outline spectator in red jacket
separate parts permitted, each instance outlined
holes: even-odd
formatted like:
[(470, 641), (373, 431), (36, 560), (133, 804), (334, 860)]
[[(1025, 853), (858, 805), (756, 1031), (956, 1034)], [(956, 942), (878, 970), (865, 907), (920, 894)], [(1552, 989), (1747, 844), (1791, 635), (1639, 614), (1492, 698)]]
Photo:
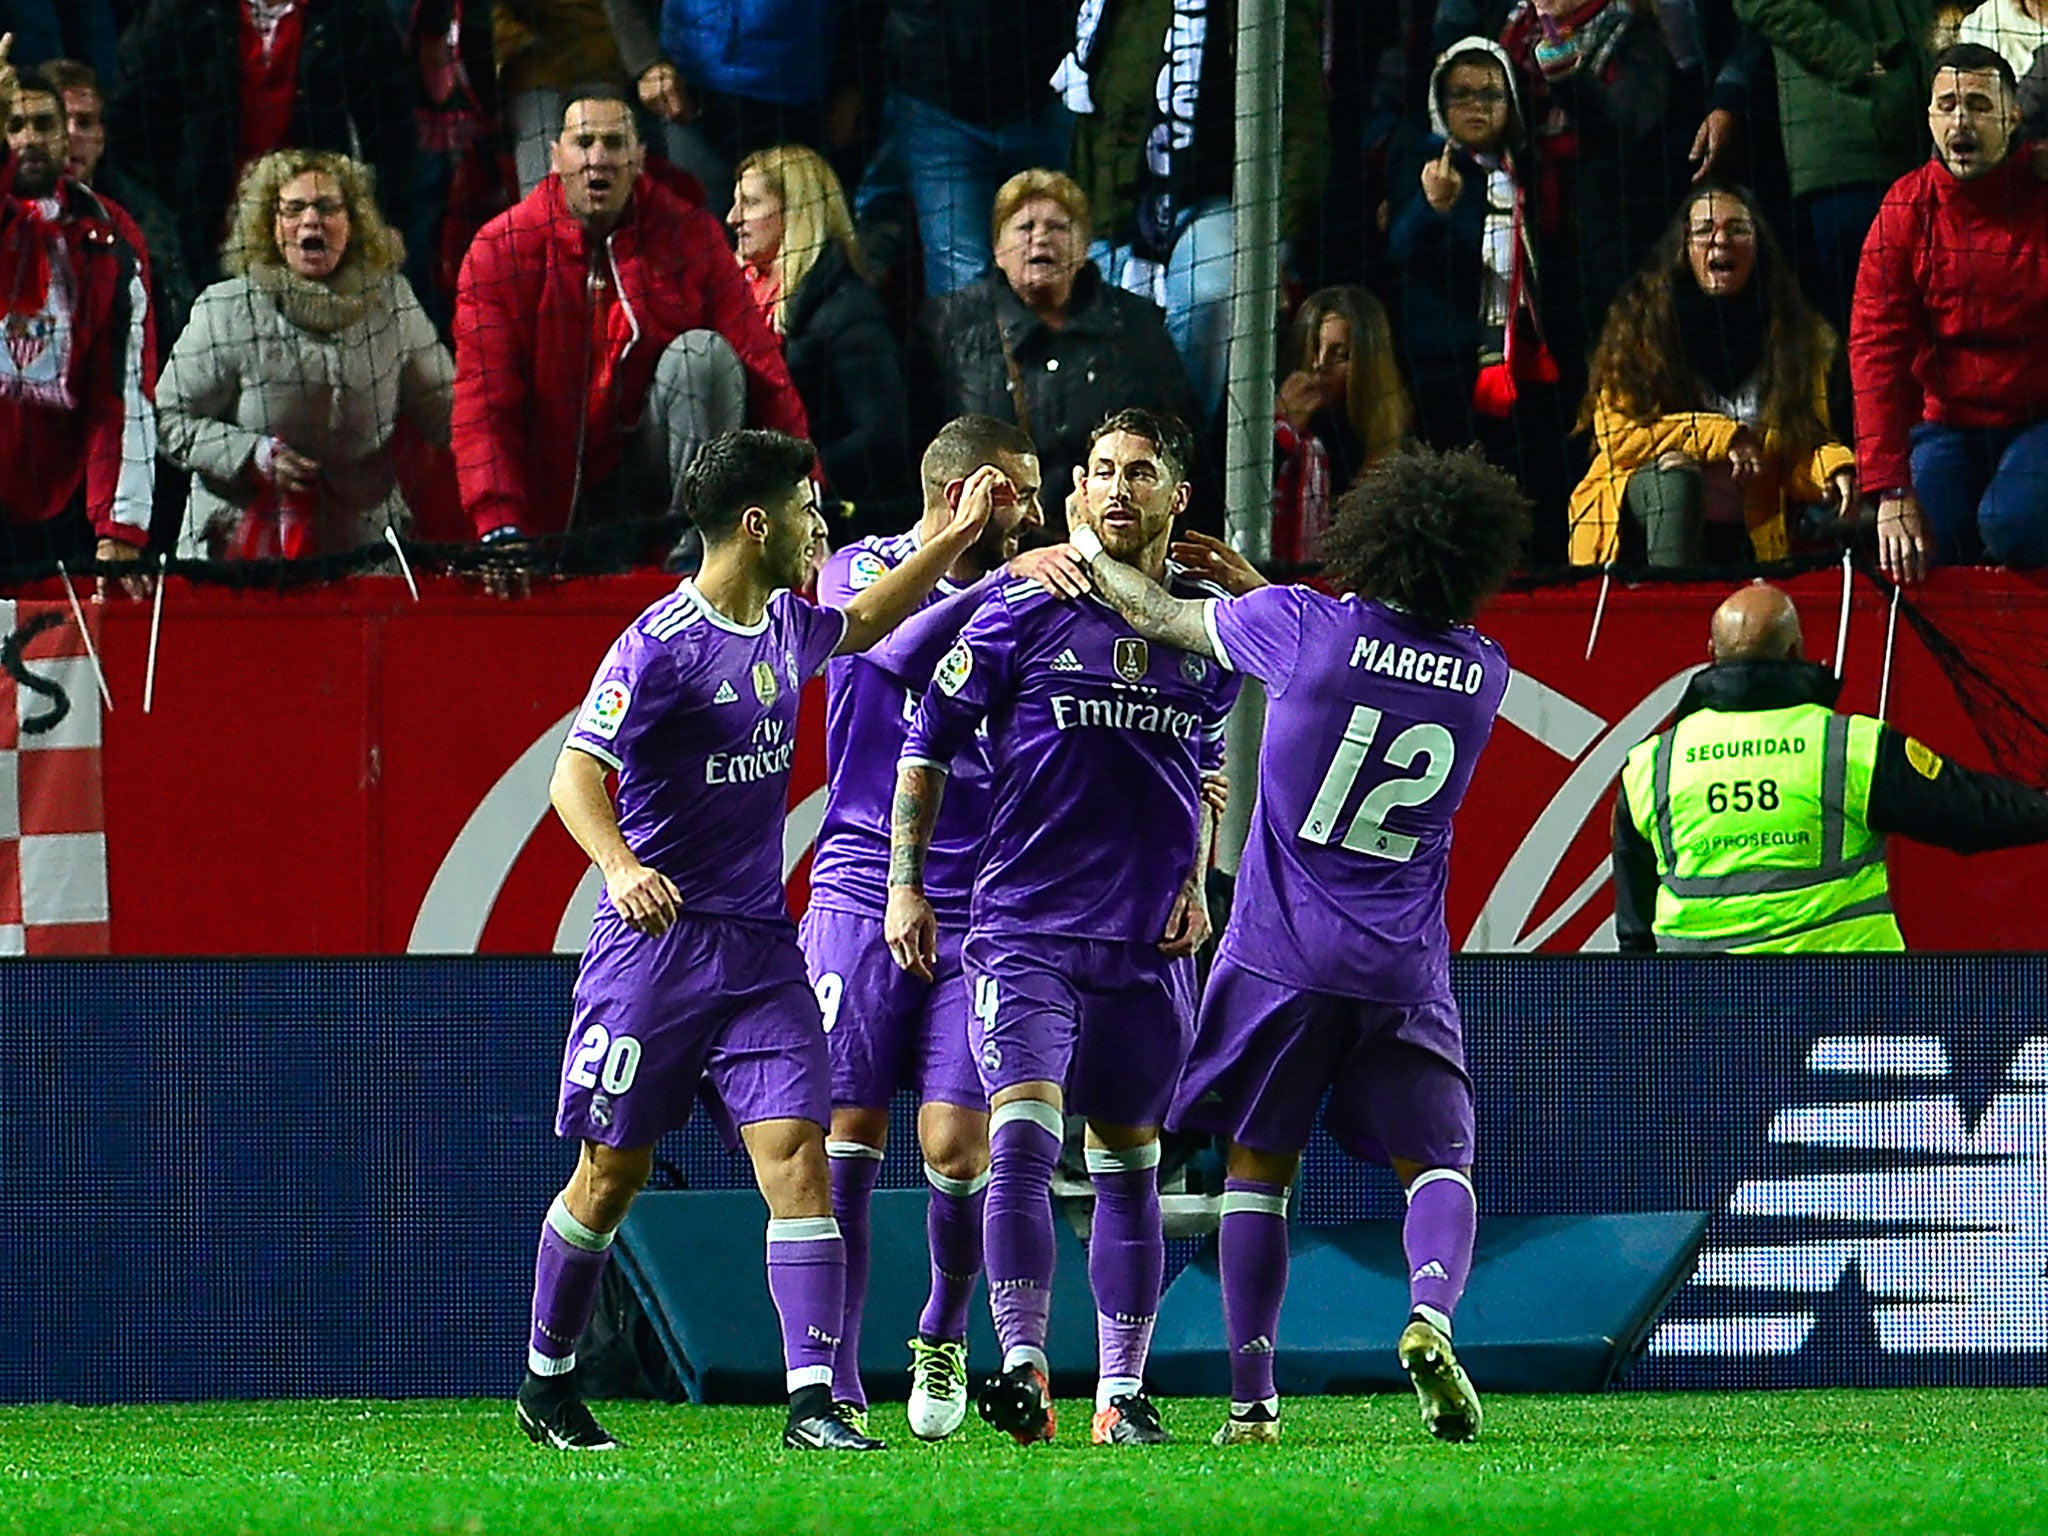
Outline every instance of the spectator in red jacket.
[[(751, 425), (807, 436), (806, 419), (774, 335), (751, 298), (716, 217), (643, 175), (644, 150), (623, 95), (594, 89), (571, 99), (551, 155), (553, 172), (522, 201), (482, 229), (464, 261), (458, 287), (455, 333), (457, 366), (452, 436), (463, 503), (484, 542), (517, 546), (530, 537), (680, 510), (682, 476), (701, 444), (729, 430)], [(645, 558), (629, 538), (594, 557), (599, 563)]]
[(147, 540), (153, 495), (156, 425), (151, 396), (155, 362), (144, 240), (124, 210), (67, 174), (68, 137), (62, 100), (54, 85), (35, 73), (17, 76), (5, 59), (12, 38), (0, 39), (0, 118), (4, 118), (7, 154), (0, 164), (0, 462), (0, 568), (33, 566), (52, 561), (133, 560)]
[(2001, 55), (1978, 44), (1957, 44), (1937, 59), (1928, 118), (1937, 157), (1891, 186), (1865, 244), (1856, 288), (1850, 338), (1860, 484), (1878, 500), (1878, 547), (1883, 568), (1900, 579), (1917, 580), (1928, 564), (1991, 561), (2016, 568), (2048, 565), (2048, 377), (2041, 365), (2041, 338), (2048, 333), (2048, 190), (2014, 148), (2020, 113), (2014, 74)]

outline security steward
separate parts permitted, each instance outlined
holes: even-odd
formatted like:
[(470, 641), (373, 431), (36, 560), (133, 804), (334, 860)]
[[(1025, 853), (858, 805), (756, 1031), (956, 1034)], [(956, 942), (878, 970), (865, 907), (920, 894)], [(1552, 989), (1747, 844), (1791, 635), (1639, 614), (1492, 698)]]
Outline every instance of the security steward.
[(1825, 667), (1805, 661), (1798, 612), (1783, 590), (1756, 583), (1736, 591), (1715, 611), (1709, 632), (1712, 665), (1694, 676), (1668, 729), (1634, 747), (1623, 767), (1615, 810), (1613, 859), (1617, 939), (1623, 952), (1706, 953), (1897, 951), (1905, 947), (1889, 898), (1885, 839), (1895, 833), (1963, 854), (2048, 841), (2048, 796), (2014, 781), (1961, 768), (1873, 717), (1835, 713), (1839, 684)]

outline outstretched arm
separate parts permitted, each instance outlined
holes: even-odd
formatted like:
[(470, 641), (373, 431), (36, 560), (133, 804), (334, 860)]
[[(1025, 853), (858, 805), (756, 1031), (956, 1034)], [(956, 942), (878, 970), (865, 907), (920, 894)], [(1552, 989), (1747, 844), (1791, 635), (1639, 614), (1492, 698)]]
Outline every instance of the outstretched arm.
[(995, 487), (1009, 483), (1000, 470), (984, 465), (970, 476), (957, 508), (946, 527), (891, 572), (859, 591), (844, 605), (846, 632), (835, 654), (851, 654), (865, 651), (911, 614), (949, 568), (979, 537), (991, 512)]
[(892, 811), (891, 846), (884, 939), (901, 969), (930, 982), (936, 961), (937, 922), (923, 889), (924, 870), (946, 782), (945, 770), (926, 762), (908, 760), (899, 764)]
[(1205, 622), (1206, 601), (1177, 598), (1142, 573), (1107, 556), (1093, 530), (1084, 526), (1075, 528), (1068, 543), (1097, 590), (1143, 637), (1215, 660), (1218, 656)]

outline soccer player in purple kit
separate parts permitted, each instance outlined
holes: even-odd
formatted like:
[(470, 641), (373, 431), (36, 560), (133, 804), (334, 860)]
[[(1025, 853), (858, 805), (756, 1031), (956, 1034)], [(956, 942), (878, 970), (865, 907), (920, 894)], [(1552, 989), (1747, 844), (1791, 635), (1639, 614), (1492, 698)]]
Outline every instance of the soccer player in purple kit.
[[(938, 666), (904, 743), (893, 808), (886, 939), (901, 966), (929, 977), (938, 957), (938, 926), (924, 883), (948, 766), (985, 721), (993, 774), (989, 822), (961, 953), (974, 1015), (972, 1042), (990, 1105), (991, 1178), (985, 1201), (986, 1266), (1003, 1367), (978, 1393), (980, 1415), (1025, 1445), (1053, 1438), (1054, 1419), (1045, 1352), (1054, 1253), (1050, 1187), (1069, 1107), (1088, 1120), (1087, 1162), (1096, 1194), (1089, 1263), (1101, 1355), (1092, 1439), (1109, 1444), (1163, 1443), (1168, 1437), (1142, 1383), (1165, 1265), (1158, 1192), (1159, 1131), (1192, 1031), (1193, 954), (1209, 933), (1203, 890), (1215, 817), (1203, 798), (1202, 774), (1222, 767), (1222, 727), (1238, 682), (1203, 657), (1148, 643), (1100, 601), (1058, 602), (1036, 583), (1008, 582), (986, 601)], [(1172, 417), (1128, 409), (1098, 427), (1071, 515), (1117, 558), (1164, 579), (1172, 524), (1187, 502), (1188, 432)]]
[[(649, 1173), (656, 1139), (685, 1122), (700, 1092), (737, 1127), (768, 1208), (767, 1279), (782, 1325), (791, 1406), (784, 1444), (813, 1449), (881, 1449), (834, 1415), (829, 1386), (845, 1285), (844, 1246), (831, 1212), (824, 1144), (830, 1073), (819, 1013), (784, 904), (780, 851), (800, 687), (832, 656), (870, 647), (910, 612), (984, 529), (1001, 472), (987, 469), (969, 480), (957, 511), (918, 553), (838, 607), (816, 607), (791, 592), (808, 574), (819, 518), (811, 444), (776, 432), (738, 431), (710, 442), (684, 479), (691, 515), (706, 544), (702, 569), (639, 617), (607, 654), (557, 761), (549, 793), (561, 821), (606, 878), (580, 972), (562, 1074), (556, 1133), (580, 1141), (576, 1170), (547, 1213), (538, 1250), (527, 1374), (517, 1396), (516, 1419), (535, 1442), (571, 1451), (616, 1448), (576, 1392), (575, 1358), (616, 1230)], [(605, 780), (618, 773), (616, 806)]]
[(946, 932), (930, 981), (900, 970), (883, 940), (892, 800), (897, 761), (909, 720), (938, 660), (997, 582), (1050, 567), (1072, 597), (1087, 591), (1086, 579), (1048, 551), (1018, 552), (1021, 531), (1042, 525), (1037, 460), (1031, 439), (1013, 424), (969, 414), (942, 427), (921, 458), (924, 515), (906, 534), (862, 539), (830, 556), (819, 578), (820, 602), (849, 603), (944, 530), (975, 471), (991, 464), (1004, 475), (980, 540), (957, 558), (919, 611), (866, 653), (839, 657), (826, 667), (829, 795), (811, 871), (811, 897), (799, 934), (823, 1017), (832, 1064), (832, 1123), (826, 1144), (834, 1212), (846, 1245), (848, 1286), (832, 1392), (840, 1415), (865, 1432), (866, 1395), (859, 1373), (859, 1344), (868, 1273), (870, 1207), (889, 1128), (889, 1098), (899, 1085), (919, 1094), (918, 1136), (931, 1193), (927, 1216), (932, 1285), (911, 1348), (910, 1427), (923, 1440), (943, 1439), (960, 1426), (968, 1404), (965, 1342), (969, 1301), (981, 1266), (983, 1192), (988, 1179), (987, 1102), (967, 1040), (967, 990), (959, 965), (959, 936), (987, 822), (989, 767), (979, 739), (970, 740), (951, 764), (950, 792), (934, 836), (925, 887)]
[(1229, 1140), (1219, 1245), (1234, 1399), (1216, 1445), (1278, 1441), (1274, 1349), (1287, 1273), (1286, 1194), (1327, 1089), (1326, 1124), (1353, 1155), (1390, 1165), (1408, 1193), (1405, 1225), (1412, 1312), (1396, 1348), (1418, 1391), (1424, 1424), (1442, 1440), (1472, 1440), (1480, 1430), (1481, 1402), (1451, 1347), (1451, 1317), (1469, 1274), (1475, 1233), (1472, 1097), (1452, 990), (1444, 906), (1452, 823), (1505, 692), (1511, 670), (1501, 648), (1468, 625), (1516, 563), (1529, 528), (1527, 503), (1512, 480), (1474, 455), (1409, 448), (1387, 458), (1339, 502), (1326, 544), (1325, 571), (1345, 595), (1264, 583), (1249, 566), (1209, 540), (1205, 567), (1240, 595), (1211, 603), (1182, 600), (1101, 552), (1084, 528), (1071, 541), (1099, 591), (1142, 634), (1263, 680), (1269, 695), (1252, 828), (1169, 1124)]

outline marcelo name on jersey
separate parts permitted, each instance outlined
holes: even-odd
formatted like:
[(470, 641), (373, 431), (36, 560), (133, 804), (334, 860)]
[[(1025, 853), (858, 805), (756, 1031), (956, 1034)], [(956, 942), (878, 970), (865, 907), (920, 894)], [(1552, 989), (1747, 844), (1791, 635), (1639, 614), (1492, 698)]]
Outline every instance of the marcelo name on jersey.
[(1484, 682), (1484, 667), (1480, 662), (1368, 636), (1357, 639), (1348, 666), (1415, 683), (1470, 695), (1478, 694)]

